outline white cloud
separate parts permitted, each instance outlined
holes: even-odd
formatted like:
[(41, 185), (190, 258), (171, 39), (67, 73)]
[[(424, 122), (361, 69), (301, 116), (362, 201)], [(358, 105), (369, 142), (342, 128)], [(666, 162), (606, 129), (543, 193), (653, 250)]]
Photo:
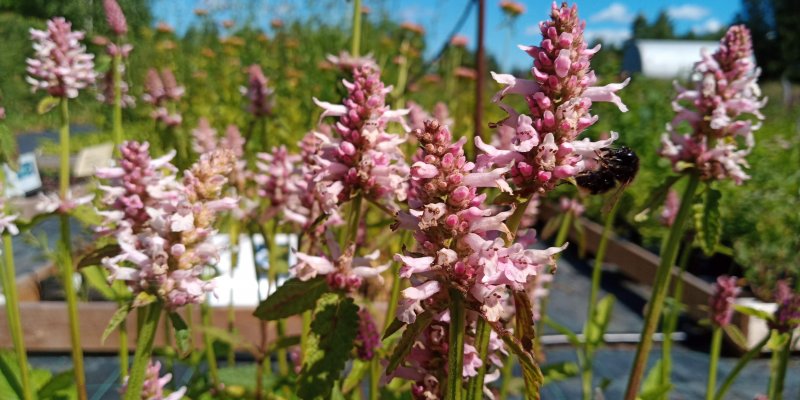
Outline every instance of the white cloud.
[(697, 21), (702, 19), (710, 14), (710, 9), (694, 4), (685, 4), (680, 6), (668, 7), (667, 9), (667, 13), (672, 19)]
[(605, 22), (628, 23), (634, 19), (634, 15), (624, 4), (618, 3), (612, 3), (608, 7), (589, 17), (589, 20), (593, 22)]
[(631, 33), (629, 29), (625, 28), (626, 29), (593, 29), (585, 31), (585, 36), (587, 43), (591, 43), (596, 40), (602, 40), (604, 43), (614, 45), (620, 45), (631, 37)]
[(703, 34), (715, 32), (719, 31), (724, 25), (718, 20), (714, 18), (711, 18), (706, 21), (700, 24), (694, 25), (692, 28), (692, 32), (696, 34)]

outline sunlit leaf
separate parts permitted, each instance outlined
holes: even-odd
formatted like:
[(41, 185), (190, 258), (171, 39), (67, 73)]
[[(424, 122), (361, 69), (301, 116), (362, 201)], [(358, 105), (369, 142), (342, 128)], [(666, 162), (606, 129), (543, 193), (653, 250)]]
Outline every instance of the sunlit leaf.
[(101, 337), (101, 342), (105, 342), (105, 341), (110, 334), (117, 329), (122, 322), (126, 319), (128, 315), (131, 310), (131, 305), (132, 304), (128, 303), (123, 304), (116, 310), (104, 331)]

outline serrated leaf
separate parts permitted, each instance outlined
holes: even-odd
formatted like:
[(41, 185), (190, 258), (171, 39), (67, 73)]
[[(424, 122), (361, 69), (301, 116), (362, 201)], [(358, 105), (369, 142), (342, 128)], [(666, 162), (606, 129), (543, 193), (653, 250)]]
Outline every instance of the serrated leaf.
[(535, 328), (533, 318), (531, 301), (526, 292), (514, 291), (513, 296), (516, 316), (515, 321), (516, 326), (515, 335), (520, 341), (525, 351), (532, 352), (534, 339), (535, 339)]
[(551, 364), (542, 368), (542, 373), (544, 377), (544, 383), (545, 385), (550, 383), (557, 382), (576, 376), (580, 370), (577, 364), (573, 362), (560, 362), (562, 363)]
[(253, 315), (263, 320), (271, 321), (285, 318), (313, 309), (318, 299), (328, 291), (328, 285), (323, 277), (318, 277), (307, 281), (302, 281), (296, 278), (287, 281), (272, 294), (259, 304)]
[(765, 311), (746, 306), (737, 304), (738, 305), (734, 305), (734, 310), (743, 314), (753, 317), (761, 319), (765, 321), (772, 321), (774, 317), (772, 316), (774, 315)]
[(521, 342), (512, 335), (498, 322), (486, 321), (503, 341), (508, 349), (516, 355), (521, 367), (525, 388), (524, 395), (526, 400), (540, 400), (540, 390), (544, 383), (544, 378), (538, 365), (531, 352), (526, 351), (523, 347)]
[(586, 336), (585, 340), (594, 348), (598, 347), (603, 341), (604, 334), (606, 331), (611, 318), (615, 297), (611, 295), (609, 295), (602, 298), (597, 304), (594, 309), (594, 314), (587, 325)]
[(732, 324), (728, 324), (723, 327), (723, 329), (728, 336), (739, 348), (746, 349), (748, 348), (747, 340), (742, 331), (736, 326)]
[(40, 100), (38, 104), (36, 109), (38, 114), (42, 115), (50, 111), (60, 103), (61, 99), (56, 97), (50, 96), (46, 96)]
[(179, 314), (175, 312), (169, 312), (169, 318), (175, 331), (175, 338), (179, 353), (182, 358), (191, 351), (190, 346), (190, 337), (191, 333), (187, 324)]
[(433, 314), (427, 310), (418, 316), (412, 324), (408, 324), (388, 361), (386, 372), (388, 374), (392, 373), (403, 360), (410, 351), (419, 334), (432, 322)]
[(119, 327), (119, 326), (127, 317), (131, 309), (131, 305), (132, 304), (128, 303), (123, 304), (116, 310), (104, 331), (101, 337), (101, 343), (104, 343), (108, 336)]
[(314, 314), (302, 368), (298, 381), (297, 395), (303, 399), (325, 399), (330, 398), (334, 384), (339, 380), (342, 371), (353, 347), (359, 324), (358, 307), (351, 298), (341, 298), (338, 294), (328, 293), (319, 298)]
[(713, 188), (708, 187), (703, 196), (702, 203), (693, 204), (695, 228), (697, 233), (696, 237), (699, 244), (704, 253), (708, 256), (713, 255), (722, 234), (722, 228), (720, 214), (720, 206), (721, 193)]
[(673, 175), (666, 178), (662, 183), (651, 191), (649, 196), (642, 207), (642, 210), (633, 218), (637, 222), (643, 222), (648, 218), (650, 211), (655, 209), (663, 205), (671, 187), (683, 177), (683, 175)]

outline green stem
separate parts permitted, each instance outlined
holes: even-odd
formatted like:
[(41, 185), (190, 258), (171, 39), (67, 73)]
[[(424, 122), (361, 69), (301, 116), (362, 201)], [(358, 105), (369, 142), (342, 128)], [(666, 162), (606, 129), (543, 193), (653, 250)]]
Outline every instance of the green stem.
[[(68, 311), (73, 368), (79, 400), (87, 399), (82, 347), (80, 341), (80, 333), (77, 306), (77, 299), (73, 283), (73, 264), (71, 250), (71, 236), (69, 215), (61, 213), (60, 218), (60, 237), (62, 257), (61, 271)], [(59, 191), (61, 201), (65, 201), (68, 197), (70, 181), (70, 136), (68, 98), (62, 98), (60, 102), (60, 115), (61, 119), (60, 134), (60, 158)]]
[(449, 338), (448, 361), (448, 370), (446, 392), (447, 390), (446, 400), (461, 400), (463, 395), (462, 384), (462, 379), (464, 348), (465, 318), (464, 300), (461, 294), (455, 289), (450, 289), (450, 325)]
[(380, 396), (380, 386), (381, 366), (379, 362), (379, 359), (376, 355), (370, 362), (370, 400), (379, 400)]
[(706, 400), (712, 400), (715, 393), (718, 364), (722, 341), (722, 328), (716, 325), (713, 329), (710, 353), (710, 360), (707, 384), (706, 396)]
[[(218, 373), (217, 359), (213, 344), (213, 338), (203, 329), (203, 337), (205, 349), (206, 361), (208, 365), (209, 372), (214, 390), (219, 390), (220, 384)], [(205, 328), (214, 326), (212, 325), (210, 313), (210, 307), (206, 301), (201, 304), (201, 323), (204, 329)]]
[[(278, 224), (274, 219), (271, 224), (271, 229), (269, 235), (264, 239), (267, 241), (268, 251), (268, 280), (270, 287), (270, 291), (273, 286), (277, 284), (277, 272), (278, 254), (276, 240)], [(278, 365), (280, 376), (288, 376), (289, 368), (287, 358), (287, 353), (285, 348), (278, 349)], [(282, 319), (275, 322), (278, 340), (284, 337), (285, 322)]]
[[(21, 383), (23, 392), (22, 393), (24, 400), (29, 400), (33, 399), (29, 370), (19, 309), (18, 296), (16, 289), (16, 281), (12, 238), (6, 230), (2, 235), (4, 247), (3, 253), (4, 257), (3, 286), (6, 302), (7, 318), (18, 363)], [(0, 171), (0, 180), (3, 175)], [(0, 185), (0, 190), (3, 186), (4, 185)]]
[(652, 346), (652, 337), (656, 330), (668, 287), (669, 275), (675, 263), (686, 223), (690, 216), (693, 203), (693, 199), (699, 183), (699, 178), (696, 174), (692, 174), (689, 179), (676, 217), (661, 255), (660, 264), (656, 272), (656, 277), (648, 306), (640, 342), (637, 346), (637, 350), (626, 392), (625, 400), (635, 400)]
[(346, 251), (347, 246), (354, 242), (357, 236), (361, 213), (362, 197), (361, 193), (358, 193), (353, 199), (348, 217), (348, 221), (347, 230), (343, 236), (343, 240), (340, 245), (342, 252)]
[(122, 93), (121, 86), (122, 82), (121, 75), (121, 68), (122, 58), (121, 54), (116, 54), (112, 59), (113, 87), (114, 91), (113, 110), (112, 125), (113, 123), (113, 134), (114, 150), (115, 154), (119, 155), (119, 147), (123, 141), (122, 120)]
[[(399, 271), (400, 265), (396, 262), (392, 268), (392, 285), (390, 299), (387, 308), (386, 317), (384, 323), (384, 327), (383, 331), (385, 332), (388, 327), (394, 319), (396, 312), (402, 287), (403, 281), (399, 276)], [(410, 231), (404, 230), (400, 237), (400, 241), (395, 248), (395, 250), (399, 250), (403, 246), (410, 236)]]
[(488, 362), (487, 358), (488, 354), (489, 341), (491, 333), (491, 328), (487, 322), (482, 318), (478, 318), (476, 329), (475, 341), (480, 359), (483, 361), (483, 365), (478, 369), (478, 375), (470, 380), (468, 384), (466, 399), (469, 400), (483, 400), (483, 389), (486, 371)]
[(500, 393), (499, 398), (502, 399), (507, 399), (511, 381), (514, 378), (513, 373), (514, 358), (509, 356), (506, 359), (501, 371)]
[(792, 344), (792, 332), (789, 332), (784, 335), (789, 335), (783, 347), (783, 348), (774, 351), (772, 356), (771, 365), (772, 373), (770, 377), (768, 397), (771, 400), (783, 400), (784, 383), (787, 370), (789, 357), (791, 352)]
[[(691, 254), (691, 245), (686, 245), (681, 250), (679, 260), (679, 271), (675, 285), (673, 295), (674, 305), (668, 312), (665, 318), (663, 331), (664, 335), (664, 339), (662, 343), (662, 363), (660, 383), (665, 386), (671, 381), (672, 334), (676, 331), (679, 318), (681, 314), (681, 305), (683, 293), (683, 275), (687, 267), (690, 254)], [(669, 395), (670, 390), (666, 390), (661, 399), (667, 400)]]
[(119, 343), (119, 350), (120, 378), (123, 379), (128, 375), (129, 371), (129, 360), (128, 337), (127, 323), (126, 319), (123, 319), (120, 324), (118, 329)]
[[(233, 278), (235, 269), (238, 265), (239, 228), (238, 220), (231, 217), (229, 234), (230, 245), (230, 276), (233, 281)], [(233, 286), (230, 290), (230, 297), (227, 310), (228, 324), (228, 332), (232, 334), (236, 334), (235, 323), (234, 290)], [(234, 346), (229, 346), (227, 354), (227, 366), (231, 367), (235, 366), (235, 350)]]
[[(587, 311), (587, 321), (584, 327), (584, 337), (586, 337), (588, 331), (587, 327), (594, 321), (595, 307), (599, 293), (603, 265), (608, 244), (609, 239), (613, 232), (614, 221), (618, 210), (620, 202), (617, 200), (607, 215), (596, 254), (593, 266), (590, 293)], [(583, 398), (587, 400), (591, 399), (593, 395), (592, 385), (593, 377), (593, 350), (587, 340), (584, 340), (583, 347), (582, 380), (582, 386)]]
[(138, 334), (137, 345), (133, 363), (128, 381), (124, 399), (127, 400), (137, 400), (141, 399), (141, 394), (145, 378), (146, 370), (150, 361), (155, 335), (163, 306), (160, 302), (156, 302), (147, 306), (143, 323)]
[[(570, 210), (564, 214), (555, 239), (554, 246), (559, 247), (566, 243), (570, 230), (574, 216), (572, 212)], [(535, 355), (539, 356), (543, 356), (540, 335), (536, 335), (534, 338), (533, 350)], [(540, 301), (540, 315), (542, 319), (547, 315), (547, 311), (549, 300), (549, 296), (544, 296)], [(543, 285), (545, 290), (549, 290), (550, 282)], [(560, 253), (555, 256), (557, 260), (560, 255)], [(542, 360), (536, 360), (540, 362)]]
[(717, 391), (715, 396), (715, 400), (722, 400), (724, 397), (727, 391), (736, 379), (738, 375), (744, 368), (749, 361), (760, 354), (769, 341), (770, 336), (768, 334), (764, 339), (742, 356), (726, 378), (723, 383)]
[(352, 21), (353, 19), (352, 32), (352, 45), (351, 52), (353, 57), (359, 57), (360, 53), (361, 31), (362, 10), (361, 9), (361, 0), (353, 0), (353, 14)]

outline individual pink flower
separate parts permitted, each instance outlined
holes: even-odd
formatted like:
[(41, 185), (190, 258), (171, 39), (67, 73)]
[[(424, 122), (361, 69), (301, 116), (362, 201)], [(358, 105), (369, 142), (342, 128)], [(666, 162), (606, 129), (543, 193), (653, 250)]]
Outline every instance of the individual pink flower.
[(379, 251), (360, 257), (355, 255), (355, 244), (350, 244), (344, 253), (330, 234), (327, 238), (327, 246), (331, 256), (315, 256), (300, 252), (296, 253), (298, 261), (291, 269), (291, 274), (304, 282), (319, 275), (325, 275), (329, 288), (349, 292), (353, 292), (360, 288), (365, 279), (376, 279), (381, 285), (383, 281), (381, 273), (388, 269), (389, 264), (374, 266), (379, 257)]
[[(115, 100), (114, 85), (114, 74), (113, 69), (109, 69), (98, 82), (98, 87), (97, 100), (106, 104), (113, 104)], [(128, 83), (123, 79), (119, 81), (121, 96), (121, 102), (120, 104), (122, 108), (131, 108), (135, 106), (135, 98), (130, 95), (130, 89)], [(124, 63), (119, 63), (120, 76), (124, 76), (125, 68)]]
[(175, 109), (179, 100), (181, 99), (185, 92), (184, 87), (177, 84), (175, 77), (171, 70), (167, 68), (162, 69), (160, 73), (156, 69), (152, 68), (148, 70), (145, 85), (145, 92), (142, 97), (145, 102), (154, 106), (154, 111), (150, 114), (153, 119), (170, 127), (176, 126), (182, 124), (182, 118), (181, 114), (175, 111), (169, 111)]
[(715, 326), (720, 327), (724, 327), (730, 324), (734, 309), (733, 308), (735, 299), (742, 289), (737, 287), (737, 278), (733, 276), (719, 276), (714, 287), (714, 292), (711, 298), (709, 307), (712, 321)]
[[(753, 121), (752, 117), (761, 121), (764, 117), (759, 111), (766, 103), (757, 84), (760, 71), (752, 61), (752, 44), (749, 30), (742, 24), (730, 28), (721, 41), (719, 49), (711, 55), (704, 50), (701, 54), (702, 60), (694, 65), (695, 78), (690, 88), (684, 88), (676, 84), (677, 94), (672, 105), (677, 114), (667, 126), (667, 131), (663, 136), (660, 154), (672, 162), (674, 170), (679, 171), (691, 168), (697, 171), (704, 180), (732, 179), (737, 185), (750, 178), (743, 169), (749, 166), (745, 159), (754, 146), (753, 132), (760, 128), (760, 123)], [(681, 128), (684, 123), (689, 127), (690, 133), (682, 133)]]
[(442, 124), (449, 127), (453, 127), (453, 121), (449, 114), (449, 110), (444, 102), (437, 102), (434, 107), (433, 113), (429, 113), (418, 104), (410, 100), (407, 105), (409, 111), (408, 116), (408, 124), (411, 129), (424, 129), (424, 122), (427, 120), (434, 119), (438, 121)]
[[(595, 158), (595, 151), (610, 145), (617, 137), (616, 132), (608, 139), (593, 143), (579, 138), (582, 132), (596, 122), (598, 117), (590, 114), (590, 108), (593, 102), (603, 101), (613, 103), (622, 111), (628, 111), (616, 93), (629, 82), (594, 87), (597, 79), (590, 65), (591, 57), (599, 50), (599, 46), (589, 50), (584, 39), (585, 22), (578, 19), (577, 6), (569, 7), (564, 3), (560, 7), (553, 3), (550, 20), (539, 24), (543, 39), (538, 46), (519, 46), (534, 59), (532, 71), (533, 80), (519, 79), (511, 75), (491, 73), (494, 79), (504, 87), (492, 100), (510, 115), (498, 123), (500, 129), (514, 133), (509, 149), (496, 148), (476, 138), (476, 145), (484, 154), (479, 155), (477, 163), (481, 168), (500, 166), (509, 167), (508, 178), (516, 187), (515, 192), (524, 195), (547, 192), (560, 182), (577, 174), (587, 168), (586, 161)], [(527, 110), (521, 113), (503, 101), (508, 95), (520, 95), (527, 103)]]
[(233, 168), (234, 158), (230, 151), (222, 150), (204, 154), (190, 169), (185, 171), (180, 181), (175, 175), (175, 169), (169, 162), (174, 153), (156, 161), (149, 158), (148, 145), (135, 142), (125, 142), (121, 148), (122, 159), (119, 167), (99, 169), (97, 173), (98, 177), (111, 180), (111, 185), (100, 187), (105, 193), (103, 203), (107, 206), (99, 213), (106, 219), (99, 233), (116, 236), (121, 250), (118, 255), (104, 258), (102, 263), (110, 272), (110, 279), (127, 281), (136, 296), (133, 306), (137, 307), (148, 303), (142, 293), (156, 297), (172, 310), (188, 304), (199, 304), (214, 288), (214, 282), (203, 279), (204, 269), (218, 261), (220, 249), (213, 243), (212, 238), (216, 232), (213, 225), (218, 214), (234, 208), (238, 200), (222, 196), (222, 190)]
[(116, 0), (103, 0), (103, 5), (107, 21), (108, 24), (112, 32), (118, 36), (125, 35), (128, 29), (125, 15)]
[(76, 198), (74, 198), (71, 190), (67, 192), (66, 199), (61, 199), (57, 193), (39, 193), (37, 202), (35, 205), (35, 209), (38, 214), (48, 214), (56, 212), (63, 214), (68, 213), (79, 206), (88, 204), (94, 199), (94, 194), (90, 194)]
[(269, 85), (269, 81), (265, 76), (260, 66), (255, 63), (247, 68), (248, 78), (248, 82), (246, 87), (241, 88), (241, 91), (248, 101), (247, 111), (255, 117), (263, 117), (271, 114), (274, 106), (274, 91)]
[(27, 59), (27, 71), (29, 75), (26, 79), (32, 86), (34, 92), (41, 89), (47, 91), (51, 96), (66, 98), (76, 98), (80, 90), (84, 89), (95, 82), (96, 76), (93, 63), (94, 55), (87, 53), (85, 46), (80, 43), (84, 37), (84, 33), (80, 31), (72, 31), (71, 23), (60, 16), (47, 21), (47, 31), (33, 29), (29, 31), (34, 42), (33, 46), (35, 53), (33, 58)]
[(559, 201), (559, 206), (562, 213), (572, 213), (575, 217), (579, 217), (583, 214), (585, 210), (585, 206), (581, 203), (579, 199), (575, 198), (571, 198), (564, 196), (562, 196)]
[[(142, 400), (181, 400), (188, 389), (184, 386), (168, 395), (164, 393), (164, 389), (168, 383), (172, 380), (172, 374), (168, 373), (162, 377), (160, 374), (161, 365), (159, 361), (154, 362), (151, 360), (145, 372), (145, 377), (141, 395)], [(120, 390), (123, 395), (126, 391), (128, 377), (125, 377), (125, 383)]]
[(465, 48), (469, 42), (469, 40), (466, 36), (462, 35), (457, 35), (453, 36), (450, 42), (451, 46)]
[(406, 139), (385, 131), (388, 122), (404, 123), (403, 117), (409, 110), (391, 110), (385, 103), (385, 97), (392, 89), (380, 82), (380, 73), (376, 66), (365, 64), (353, 70), (354, 82), (343, 81), (349, 94), (340, 105), (321, 101), (314, 98), (315, 103), (323, 109), (320, 119), (327, 117), (337, 117), (334, 127), (336, 138), (323, 134), (316, 135), (320, 142), (319, 152), (314, 163), (316, 167), (315, 188), (327, 213), (334, 211), (337, 205), (345, 202), (358, 193), (374, 201), (390, 203), (405, 200), (409, 170), (400, 146)]
[(677, 192), (671, 189), (667, 194), (663, 208), (660, 217), (660, 221), (664, 226), (671, 227), (674, 223), (678, 211), (680, 207), (680, 198)]

